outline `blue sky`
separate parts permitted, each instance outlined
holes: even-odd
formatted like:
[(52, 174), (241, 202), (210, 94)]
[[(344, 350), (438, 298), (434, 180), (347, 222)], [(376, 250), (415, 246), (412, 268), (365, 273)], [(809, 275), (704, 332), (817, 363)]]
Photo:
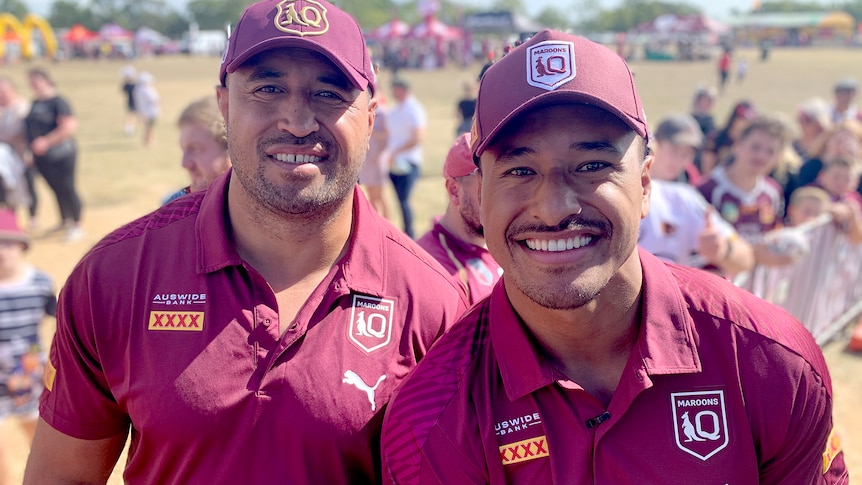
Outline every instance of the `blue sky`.
[[(732, 9), (736, 9), (743, 12), (750, 10), (753, 0), (711, 0), (707, 1), (687, 0), (689, 4), (701, 6), (709, 15), (719, 20), (728, 18)], [(549, 5), (577, 5), (576, 0), (569, 2), (565, 0), (525, 0), (524, 4), (528, 6), (529, 12), (534, 15)], [(26, 2), (32, 11), (42, 15), (47, 15), (54, 0), (30, 0)], [(493, 0), (462, 0), (463, 3), (480, 7), (493, 4)], [(619, 4), (620, 0), (600, 0), (601, 5), (605, 8), (613, 8)], [(171, 4), (185, 3), (181, 0), (177, 2), (171, 1)], [(86, 3), (82, 0), (77, 0), (81, 3)]]

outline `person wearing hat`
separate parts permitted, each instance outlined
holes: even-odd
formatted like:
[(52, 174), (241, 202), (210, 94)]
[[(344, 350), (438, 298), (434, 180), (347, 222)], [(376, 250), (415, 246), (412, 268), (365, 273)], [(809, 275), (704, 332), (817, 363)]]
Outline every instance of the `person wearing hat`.
[[(40, 340), (40, 326), (46, 317), (54, 316), (56, 312), (56, 299), (51, 276), (27, 262), (25, 257), (30, 243), (29, 237), (18, 225), (14, 211), (2, 207), (0, 211), (0, 423), (10, 417), (16, 418), (28, 440), (32, 440), (38, 416), (38, 401), (42, 389), (44, 356)], [(10, 483), (6, 459), (9, 442), (0, 436), (0, 483)]]
[(477, 168), (473, 163), (470, 147), (471, 134), (469, 132), (459, 135), (448, 152), (443, 168), (443, 173), (449, 201), (445, 213), (435, 220), (431, 230), (417, 240), (418, 244), (431, 254), (448, 272), (465, 286), (470, 306), (487, 296), (503, 272), (485, 247), (484, 232), (480, 218), (478, 198), (478, 181)]
[(225, 122), (232, 168), (202, 191), (189, 194), (111, 233), (81, 259), (61, 292), (57, 328), (47, 365), (46, 389), (40, 401), (40, 419), (25, 473), (25, 484), (106, 482), (128, 437), (131, 441), (123, 475), (126, 483), (272, 483), (321, 484), (375, 483), (381, 481), (378, 445), (383, 410), (396, 387), (467, 306), (464, 292), (437, 262), (372, 208), (357, 183), (374, 120), (372, 96), (376, 86), (361, 29), (349, 14), (324, 0), (264, 1), (248, 6), (232, 32), (221, 66), (217, 100)]
[(693, 162), (697, 150), (702, 144), (703, 138), (697, 123), (689, 114), (673, 113), (664, 118), (653, 133), (653, 160), (650, 168), (651, 186), (650, 211), (641, 221), (638, 244), (661, 259), (682, 265), (706, 269), (725, 276), (731, 276), (752, 268), (754, 264), (753, 250), (750, 244), (740, 238), (733, 227), (720, 216), (689, 181), (696, 172)]
[(858, 81), (853, 78), (844, 78), (835, 83), (833, 92), (834, 96), (834, 104), (832, 108), (832, 123), (839, 123), (846, 120), (862, 121), (862, 112), (859, 112), (854, 103), (858, 90)]
[(489, 250), (505, 272), (490, 297), (477, 304), (439, 340), (390, 401), (384, 420), (381, 448), (384, 483), (533, 484), (538, 483), (609, 484), (710, 482), (715, 483), (846, 483), (847, 475), (840, 446), (832, 430), (830, 377), (820, 349), (806, 329), (783, 310), (701, 270), (664, 263), (637, 246), (639, 223), (650, 209), (649, 130), (632, 74), (622, 58), (606, 47), (573, 35), (545, 30), (513, 50), (487, 71), (480, 86), (472, 151), (480, 172), (482, 221)]

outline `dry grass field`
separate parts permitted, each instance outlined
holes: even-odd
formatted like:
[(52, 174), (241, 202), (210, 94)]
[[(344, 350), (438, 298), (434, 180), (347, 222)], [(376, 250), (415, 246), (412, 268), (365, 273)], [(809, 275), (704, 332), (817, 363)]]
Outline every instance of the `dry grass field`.
[[(140, 138), (123, 136), (123, 100), (120, 90), (120, 69), (128, 63), (119, 61), (71, 61), (58, 64), (32, 63), (50, 69), (62, 94), (70, 100), (80, 122), (79, 189), (83, 197), (85, 238), (70, 245), (54, 238), (36, 238), (28, 257), (37, 265), (53, 275), (58, 289), (83, 253), (110, 230), (157, 207), (162, 196), (186, 184), (186, 177), (179, 165), (180, 155), (174, 123), (181, 109), (193, 99), (213, 92), (218, 70), (218, 58), (174, 57), (131, 61), (136, 68), (153, 74), (162, 99), (162, 115), (158, 123), (155, 145), (145, 149)], [(768, 62), (761, 63), (755, 51), (738, 51), (749, 59), (749, 75), (743, 83), (732, 82), (716, 105), (717, 123), (722, 124), (731, 105), (740, 98), (751, 99), (762, 110), (785, 112), (790, 117), (798, 103), (811, 96), (830, 97), (832, 82), (847, 75), (862, 79), (862, 49), (828, 49), (774, 50)], [(479, 64), (463, 70), (455, 68), (432, 72), (404, 71), (429, 113), (429, 136), (425, 145), (426, 165), (413, 197), (418, 235), (429, 227), (432, 216), (442, 211), (446, 202), (441, 173), (443, 159), (453, 138), (456, 100), (461, 91), (461, 80), (475, 78), (480, 68)], [(699, 83), (715, 83), (716, 76), (714, 62), (675, 63), (635, 61), (632, 65), (648, 116), (654, 122), (670, 112), (687, 110), (692, 92)], [(835, 420), (845, 446), (846, 458), (853, 472), (862, 469), (862, 356), (843, 352), (844, 342), (836, 341), (825, 348), (835, 387)], [(12, 483), (20, 483), (26, 458), (23, 439), (12, 421), (0, 424), (0, 437), (11, 445)], [(40, 217), (43, 227), (52, 226), (57, 221), (55, 201), (40, 180)], [(0, 67), (0, 73), (16, 80), (23, 95), (30, 95), (25, 76), (29, 63)], [(389, 74), (381, 75), (381, 89), (388, 93)], [(109, 483), (121, 483), (118, 471)], [(45, 328), (45, 338), (49, 339), (53, 328)]]

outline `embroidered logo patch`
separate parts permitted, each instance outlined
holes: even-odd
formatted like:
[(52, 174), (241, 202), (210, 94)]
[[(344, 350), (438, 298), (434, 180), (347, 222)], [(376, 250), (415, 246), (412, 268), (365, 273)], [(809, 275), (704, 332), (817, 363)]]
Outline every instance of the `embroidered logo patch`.
[(551, 40), (539, 43), (529, 48), (526, 57), (527, 83), (532, 86), (550, 91), (554, 90), (575, 78), (576, 74), (574, 46), (572, 42)]
[(834, 459), (842, 450), (842, 446), (839, 437), (834, 428), (831, 431), (826, 444), (826, 448), (822, 456), (823, 458), (823, 466), (822, 473), (826, 474), (829, 470)]
[(353, 295), (349, 331), (349, 339), (366, 352), (370, 353), (385, 346), (390, 342), (394, 307), (394, 301), (386, 299), (362, 295)]
[(671, 399), (674, 421), (674, 429), (677, 446), (682, 450), (704, 461), (710, 458), (728, 445), (729, 441), (727, 421), (723, 390), (671, 393)]
[(148, 323), (148, 330), (181, 331), (203, 331), (204, 323), (204, 312), (179, 312), (151, 311)]
[(519, 463), (549, 456), (549, 449), (545, 435), (500, 446), (499, 449), (503, 466)]
[(325, 34), (329, 28), (328, 20), (326, 16), (327, 8), (320, 3), (314, 0), (305, 0), (305, 6), (298, 8), (296, 0), (282, 0), (277, 7), (277, 12), (274, 21), (276, 28), (286, 33), (302, 36), (313, 36)]

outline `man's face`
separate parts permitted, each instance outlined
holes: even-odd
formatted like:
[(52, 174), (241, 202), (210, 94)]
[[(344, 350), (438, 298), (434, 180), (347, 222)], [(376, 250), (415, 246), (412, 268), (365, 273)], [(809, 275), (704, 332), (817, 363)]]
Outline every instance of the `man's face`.
[(476, 172), (455, 179), (459, 187), (458, 210), (464, 223), (465, 227), (470, 234), (477, 237), (484, 237), (484, 229), (481, 222), (481, 213), (479, 208), (478, 193), (480, 189), (478, 174)]
[(231, 165), (227, 150), (222, 143), (215, 140), (210, 130), (198, 124), (181, 124), (179, 142), (183, 153), (182, 158), (182, 166), (189, 172), (191, 192), (195, 192), (206, 189), (213, 180), (229, 169)]
[(481, 206), (487, 247), (504, 270), (508, 292), (523, 295), (542, 307), (554, 309), (574, 309), (589, 303), (616, 278), (627, 279), (636, 275), (620, 268), (627, 262), (637, 258), (636, 245), (640, 221), (648, 212), (650, 184), (648, 163), (643, 162), (644, 143), (628, 126), (606, 111), (585, 105), (570, 104), (536, 109), (511, 121), (481, 157)]
[(369, 94), (355, 88), (344, 74), (330, 61), (321, 55), (305, 49), (286, 48), (267, 51), (253, 58), (227, 77), (227, 86), (217, 90), (219, 106), (226, 121), (229, 150), (236, 177), (243, 191), (251, 198), (270, 210), (290, 214), (313, 214), (324, 207), (335, 207), (352, 194), (367, 147), (374, 116)]

